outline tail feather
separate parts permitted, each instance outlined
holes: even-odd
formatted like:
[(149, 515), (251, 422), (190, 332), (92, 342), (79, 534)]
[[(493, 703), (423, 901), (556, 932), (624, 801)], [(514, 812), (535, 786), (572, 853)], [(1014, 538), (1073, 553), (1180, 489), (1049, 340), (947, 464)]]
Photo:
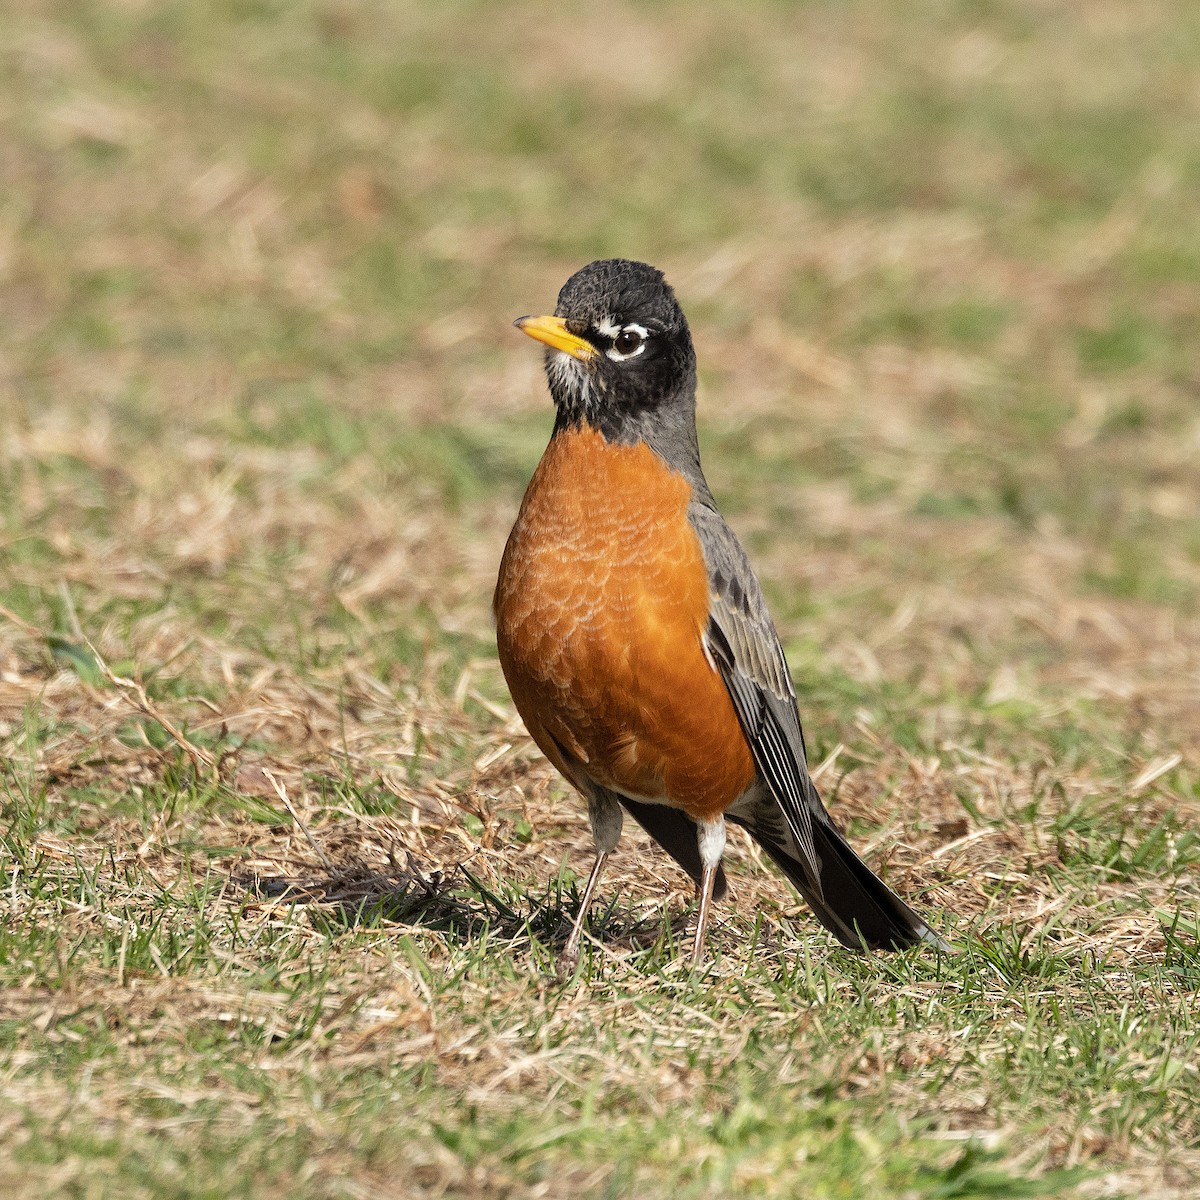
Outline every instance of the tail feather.
[[(802, 860), (787, 845), (790, 833), (774, 800), (762, 792), (756, 804), (725, 814), (730, 821), (745, 827), (787, 876), (820, 921), (845, 946), (854, 950), (901, 950), (921, 943), (948, 951), (952, 949), (929, 924), (883, 882), (853, 850), (816, 799), (812, 829), (814, 847), (820, 863), (820, 894), (815, 893)], [(639, 802), (620, 795), (620, 804), (699, 886), (701, 867), (696, 823), (680, 810), (663, 805)], [(715, 882), (714, 900), (725, 896), (727, 884), (724, 868), (719, 865)]]
[(821, 896), (814, 893), (801, 862), (774, 839), (756, 830), (753, 825), (733, 815), (729, 818), (746, 827), (788, 877), (821, 922), (844, 946), (856, 950), (898, 950), (924, 943), (949, 951), (949, 945), (910, 907), (871, 871), (827, 817), (813, 820), (813, 843), (820, 862)]

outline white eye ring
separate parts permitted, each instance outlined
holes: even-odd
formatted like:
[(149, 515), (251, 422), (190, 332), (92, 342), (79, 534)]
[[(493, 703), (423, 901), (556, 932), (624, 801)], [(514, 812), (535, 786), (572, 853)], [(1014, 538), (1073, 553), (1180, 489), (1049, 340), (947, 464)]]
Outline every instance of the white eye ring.
[[(618, 330), (614, 327), (609, 336), (613, 337), (614, 345), (605, 351), (606, 355), (612, 360), (617, 362), (626, 361), (639, 355), (644, 351), (649, 330), (638, 324), (631, 323)], [(617, 349), (617, 345), (627, 335), (632, 335), (637, 338), (637, 342), (624, 352)]]

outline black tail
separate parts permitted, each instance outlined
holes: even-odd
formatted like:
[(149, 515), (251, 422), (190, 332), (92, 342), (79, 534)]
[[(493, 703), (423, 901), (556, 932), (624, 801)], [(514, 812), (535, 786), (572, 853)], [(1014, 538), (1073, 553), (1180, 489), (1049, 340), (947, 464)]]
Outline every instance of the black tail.
[[(728, 812), (727, 819), (748, 829), (798, 890), (822, 924), (850, 949), (898, 950), (923, 943), (948, 951), (952, 949), (918, 914), (886, 886), (857, 855), (821, 808), (813, 820), (814, 846), (821, 865), (822, 897), (814, 895), (801, 863), (764, 830), (755, 827), (755, 822)], [(699, 885), (701, 873), (696, 823), (679, 810), (662, 805), (637, 802), (622, 796), (619, 801), (643, 828)], [(713, 897), (720, 900), (727, 892), (724, 866), (718, 868)], [(770, 801), (769, 815), (776, 817), (774, 802)]]
[(898, 950), (922, 943), (946, 950), (952, 949), (918, 914), (886, 886), (857, 855), (829, 819), (823, 813), (813, 819), (814, 846), (820, 863), (821, 898), (813, 893), (800, 862), (773, 840), (762, 836), (749, 824), (730, 814), (730, 819), (746, 826), (798, 890), (819, 920), (845, 946), (852, 949)]

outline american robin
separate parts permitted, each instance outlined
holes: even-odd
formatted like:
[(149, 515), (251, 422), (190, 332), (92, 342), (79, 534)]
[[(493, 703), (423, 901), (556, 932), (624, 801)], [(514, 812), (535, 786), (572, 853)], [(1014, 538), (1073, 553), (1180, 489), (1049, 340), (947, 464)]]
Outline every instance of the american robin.
[(553, 316), (522, 317), (515, 326), (547, 347), (544, 361), (557, 416), (550, 441), (528, 487), (503, 555), (494, 600), (499, 658), (515, 704), (537, 746), (586, 800), (597, 853), (563, 956), (575, 960), (586, 913), (627, 811), (696, 883), (700, 902), (692, 965), (702, 960), (711, 901), (727, 891), (722, 861), (727, 819), (747, 829), (789, 878), (823, 924), (850, 949), (900, 949), (920, 942), (946, 944), (865, 865), (833, 824), (809, 775), (794, 688), (762, 591), (740, 543), (719, 513), (701, 469), (695, 421), (696, 359), (687, 321), (661, 271), (641, 262), (614, 259), (592, 262), (565, 282)]

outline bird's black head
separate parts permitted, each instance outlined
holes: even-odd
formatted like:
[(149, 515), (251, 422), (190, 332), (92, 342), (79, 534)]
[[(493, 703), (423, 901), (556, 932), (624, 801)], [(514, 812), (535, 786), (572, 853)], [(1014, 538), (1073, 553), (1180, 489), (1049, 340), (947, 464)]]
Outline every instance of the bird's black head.
[(572, 275), (560, 291), (554, 317), (521, 317), (516, 326), (547, 345), (546, 368), (550, 390), (558, 411), (556, 428), (591, 425), (613, 441), (639, 440), (652, 425), (687, 426), (694, 420), (695, 356), (687, 321), (661, 271), (646, 264), (622, 259), (595, 261)]

